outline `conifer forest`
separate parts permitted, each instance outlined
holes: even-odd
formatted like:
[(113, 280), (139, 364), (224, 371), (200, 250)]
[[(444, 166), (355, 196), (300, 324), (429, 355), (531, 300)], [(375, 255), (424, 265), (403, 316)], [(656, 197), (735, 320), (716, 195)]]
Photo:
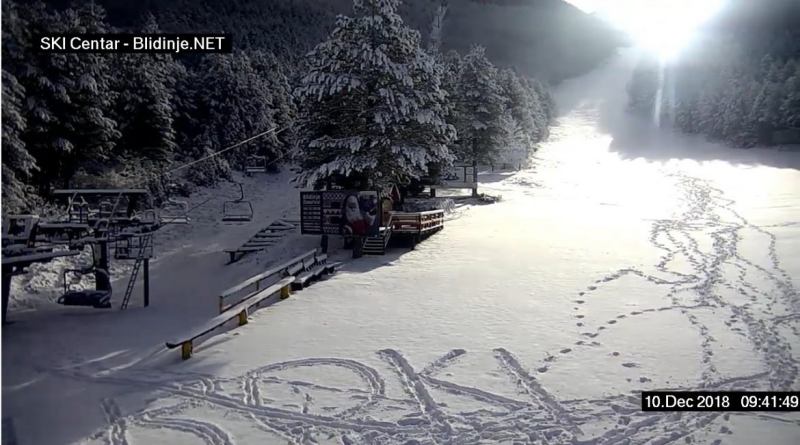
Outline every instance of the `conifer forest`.
[[(46, 213), (55, 211), (47, 196), (53, 188), (147, 187), (155, 201), (230, 179), (232, 171), (242, 169), (247, 156), (265, 156), (273, 169), (299, 163), (301, 181), (308, 185), (333, 173), (366, 175), (374, 183), (402, 182), (457, 161), (491, 162), (498, 149), (509, 144), (534, 144), (545, 139), (556, 110), (549, 90), (563, 79), (588, 71), (614, 52), (620, 38), (600, 21), (561, 1), (333, 0), (239, 0), (219, 3), (206, 0), (27, 2), (3, 0), (2, 192), (4, 213)], [(110, 32), (179, 33), (223, 32), (234, 35), (233, 54), (47, 54), (31, 51), (33, 35), (45, 33), (104, 33)]]

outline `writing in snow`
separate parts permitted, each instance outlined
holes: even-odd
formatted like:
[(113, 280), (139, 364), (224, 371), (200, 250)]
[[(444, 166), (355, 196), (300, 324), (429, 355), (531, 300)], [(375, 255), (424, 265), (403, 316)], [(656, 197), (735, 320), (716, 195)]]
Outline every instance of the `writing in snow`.
[(70, 35), (42, 36), (38, 39), (39, 43), (39, 50), (47, 52), (176, 52), (228, 52), (232, 50), (230, 36), (224, 35), (166, 35), (104, 34), (102, 35)]

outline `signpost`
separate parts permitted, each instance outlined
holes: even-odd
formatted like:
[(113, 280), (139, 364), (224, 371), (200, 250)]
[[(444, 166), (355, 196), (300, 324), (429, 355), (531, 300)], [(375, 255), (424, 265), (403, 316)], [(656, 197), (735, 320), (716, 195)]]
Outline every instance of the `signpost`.
[(527, 163), (530, 157), (531, 151), (530, 147), (519, 146), (511, 147), (500, 150), (499, 155), (499, 161), (505, 165), (512, 165), (521, 170), (523, 164)]
[(431, 197), (435, 197), (435, 190), (440, 189), (471, 189), (473, 198), (477, 196), (478, 183), (477, 174), (477, 168), (475, 164), (456, 164), (448, 171), (444, 172), (441, 176), (441, 184), (430, 185), (431, 193)]

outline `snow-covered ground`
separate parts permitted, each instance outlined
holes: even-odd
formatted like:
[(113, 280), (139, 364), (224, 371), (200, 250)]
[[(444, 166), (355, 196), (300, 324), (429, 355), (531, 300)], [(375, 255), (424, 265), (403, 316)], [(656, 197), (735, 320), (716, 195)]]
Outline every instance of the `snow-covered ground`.
[[(153, 272), (153, 306), (120, 312), (36, 311), (9, 316), (20, 321), (3, 330), (3, 416), (12, 418), (20, 444), (395, 444), (663, 444), (795, 445), (800, 442), (800, 414), (641, 413), (637, 390), (676, 388), (800, 390), (797, 352), (800, 348), (800, 153), (730, 150), (685, 137), (661, 133), (622, 113), (631, 58), (626, 54), (563, 86), (557, 96), (563, 117), (529, 171), (482, 174), (483, 191), (504, 196), (499, 204), (461, 207), (445, 229), (412, 251), (348, 262), (340, 273), (253, 315), (250, 324), (211, 338), (196, 348), (196, 356), (185, 362), (162, 345), (172, 335), (215, 315), (216, 292), (265, 267), (267, 262), (312, 248), (318, 241), (310, 236), (240, 265), (224, 266), (221, 250), (249, 238), (253, 227), (238, 233), (203, 224), (177, 229), (181, 252), (164, 256)], [(296, 190), (263, 185), (258, 211), (278, 217), (296, 205)]]

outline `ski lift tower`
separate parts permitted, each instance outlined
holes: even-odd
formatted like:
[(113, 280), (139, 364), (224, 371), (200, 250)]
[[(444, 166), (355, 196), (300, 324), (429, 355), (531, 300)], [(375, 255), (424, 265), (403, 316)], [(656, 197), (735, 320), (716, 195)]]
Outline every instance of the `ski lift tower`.
[[(107, 233), (99, 233), (100, 230), (94, 229), (94, 240), (98, 247), (98, 254), (97, 269), (109, 271), (109, 243), (116, 240), (112, 235), (120, 228), (135, 224), (134, 219), (135, 210), (139, 200), (147, 196), (149, 191), (142, 189), (60, 189), (51, 192), (51, 196), (56, 198), (67, 199), (67, 204), (71, 211), (76, 202), (85, 203), (99, 200), (103, 203), (110, 203), (110, 209), (102, 209), (105, 211), (93, 210), (79, 213), (80, 220), (76, 221), (70, 211), (70, 223), (88, 224), (91, 228), (102, 228)], [(96, 276), (96, 286), (98, 291), (111, 291), (110, 276), (99, 273)], [(108, 221), (104, 224), (97, 224), (102, 221)]]

